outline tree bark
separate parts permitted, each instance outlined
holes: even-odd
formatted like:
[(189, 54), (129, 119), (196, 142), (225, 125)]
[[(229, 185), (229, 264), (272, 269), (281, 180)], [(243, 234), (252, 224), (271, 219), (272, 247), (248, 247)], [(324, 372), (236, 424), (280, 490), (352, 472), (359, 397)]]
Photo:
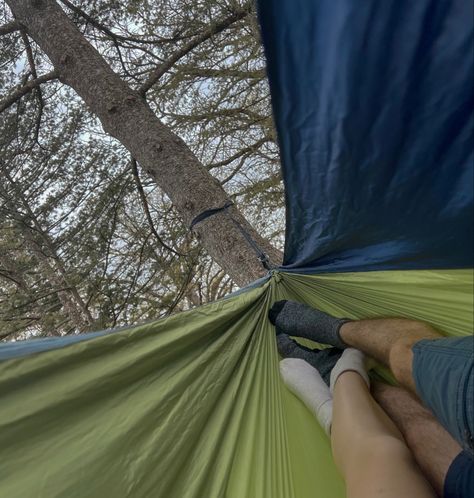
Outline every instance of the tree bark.
[[(216, 179), (212, 177), (183, 141), (160, 121), (143, 98), (115, 73), (96, 50), (84, 37), (54, 0), (6, 0), (16, 19), (43, 50), (59, 73), (60, 80), (75, 90), (100, 120), (105, 131), (120, 141), (145, 170), (167, 194), (187, 225), (199, 214), (208, 209), (223, 206), (228, 200), (228, 196)], [(227, 209), (199, 223), (195, 229), (205, 249), (238, 285), (244, 285), (264, 275), (266, 271), (259, 260), (252, 244), (242, 232), (239, 225), (269, 258), (271, 266), (279, 265), (282, 254), (257, 233), (234, 205)]]

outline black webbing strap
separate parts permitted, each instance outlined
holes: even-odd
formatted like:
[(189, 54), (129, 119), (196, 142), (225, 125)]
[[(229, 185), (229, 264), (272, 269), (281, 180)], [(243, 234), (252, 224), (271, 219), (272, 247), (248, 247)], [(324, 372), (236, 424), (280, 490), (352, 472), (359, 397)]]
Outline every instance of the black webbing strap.
[(253, 249), (262, 265), (267, 270), (271, 270), (272, 268), (269, 261), (268, 255), (264, 253), (246, 230), (231, 216), (230, 217), (231, 221), (233, 222)]
[(259, 260), (263, 266), (266, 270), (271, 270), (272, 268), (269, 261), (268, 255), (264, 253), (250, 235), (241, 225), (241, 224), (230, 215), (227, 210), (233, 205), (233, 201), (227, 201), (222, 207), (218, 208), (209, 209), (204, 211), (195, 217), (192, 221), (190, 225), (190, 230), (192, 230), (195, 225), (212, 216), (216, 214), (221, 212), (225, 212), (247, 241), (252, 248), (256, 254)]
[(233, 201), (226, 201), (226, 202), (223, 207), (210, 209), (204, 211), (195, 217), (192, 221), (189, 228), (191, 230), (193, 229), (195, 225), (201, 222), (209, 217), (226, 210), (231, 206), (233, 205)]

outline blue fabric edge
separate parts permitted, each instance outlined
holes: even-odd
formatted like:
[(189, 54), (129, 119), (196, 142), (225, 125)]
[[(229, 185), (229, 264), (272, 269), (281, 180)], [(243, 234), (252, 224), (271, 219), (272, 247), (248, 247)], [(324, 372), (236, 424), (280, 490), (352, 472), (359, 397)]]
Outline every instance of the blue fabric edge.
[[(95, 339), (110, 334), (134, 328), (138, 326), (154, 323), (167, 317), (162, 318), (125, 326), (93, 332), (61, 337), (34, 338), (25, 340), (0, 343), (0, 362), (16, 358), (24, 357), (39, 353), (61, 348), (74, 344)], [(263, 286), (271, 277), (273, 272), (269, 272), (267, 275), (255, 281), (244, 287), (225, 296), (217, 301), (226, 300), (238, 296), (251, 290)], [(201, 306), (206, 306), (213, 303), (207, 303)]]

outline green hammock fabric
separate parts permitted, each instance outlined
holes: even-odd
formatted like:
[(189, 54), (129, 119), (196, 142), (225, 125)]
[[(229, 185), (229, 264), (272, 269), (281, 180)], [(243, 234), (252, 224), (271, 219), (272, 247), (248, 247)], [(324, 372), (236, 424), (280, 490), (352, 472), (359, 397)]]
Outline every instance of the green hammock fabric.
[(265, 316), (273, 300), (285, 298), (303, 301), (343, 317), (403, 316), (427, 320), (448, 335), (472, 334), (472, 272), (468, 270), (447, 271), (418, 271), (376, 272), (315, 276), (275, 273), (270, 280), (259, 288), (159, 321), (62, 348), (0, 363), (0, 498), (109, 498), (175, 498), (343, 498), (345, 487), (331, 460), (329, 441), (304, 406), (281, 385), (273, 330)]

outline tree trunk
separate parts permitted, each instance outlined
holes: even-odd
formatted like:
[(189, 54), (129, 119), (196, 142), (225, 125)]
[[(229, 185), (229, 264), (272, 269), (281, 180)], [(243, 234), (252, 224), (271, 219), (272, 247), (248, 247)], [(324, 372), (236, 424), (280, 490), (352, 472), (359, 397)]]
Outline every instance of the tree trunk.
[(28, 246), (39, 262), (42, 274), (46, 277), (56, 291), (59, 300), (69, 320), (75, 331), (82, 332), (89, 330), (95, 321), (75, 286), (70, 284), (66, 270), (61, 261), (55, 252), (50, 241), (46, 234), (41, 233), (42, 242), (46, 244), (45, 248), (40, 247), (28, 228), (18, 226), (18, 229), (22, 231)]
[[(76, 286), (72, 285), (69, 280), (66, 268), (57, 253), (50, 235), (44, 230), (23, 193), (5, 169), (5, 175), (8, 179), (15, 196), (15, 200), (9, 199), (8, 192), (0, 185), (0, 192), (13, 213), (19, 203), (27, 215), (16, 215), (14, 221), (16, 230), (21, 234), (23, 239), (38, 262), (42, 274), (55, 290), (65, 312), (75, 329), (82, 332), (90, 328), (94, 323), (94, 319), (82, 298)], [(17, 284), (25, 290), (28, 286), (22, 278)], [(0, 257), (0, 261), (6, 262), (7, 257)]]
[[(117, 75), (74, 25), (54, 0), (6, 0), (16, 18), (47, 55), (60, 75), (60, 80), (74, 89), (100, 120), (105, 131), (120, 141), (145, 170), (167, 194), (187, 225), (199, 214), (208, 209), (223, 206), (229, 199), (217, 180), (211, 176), (181, 139), (162, 124), (142, 97)], [(266, 271), (259, 260), (253, 245), (257, 246), (268, 255), (271, 267), (281, 262), (281, 254), (255, 231), (234, 205), (226, 210), (208, 218), (197, 225), (195, 229), (204, 247), (219, 265), (241, 286), (264, 275)], [(250, 243), (238, 225), (249, 235), (254, 244)]]

